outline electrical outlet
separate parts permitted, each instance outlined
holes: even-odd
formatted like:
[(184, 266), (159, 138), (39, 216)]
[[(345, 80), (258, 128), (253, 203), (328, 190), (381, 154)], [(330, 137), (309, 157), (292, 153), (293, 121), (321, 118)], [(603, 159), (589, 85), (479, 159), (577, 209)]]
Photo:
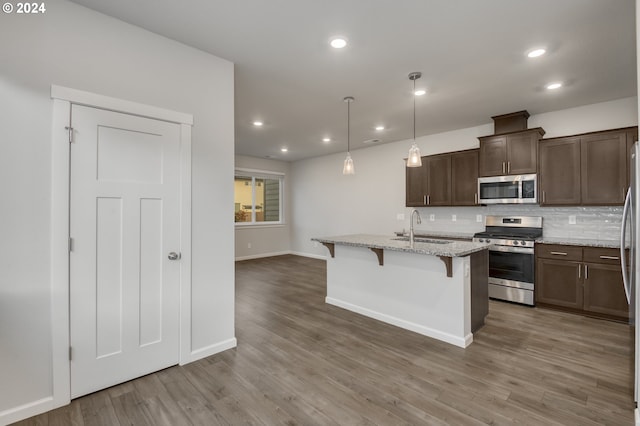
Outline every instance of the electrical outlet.
[(248, 243), (247, 246), (248, 249), (251, 249), (252, 248), (252, 244), (250, 243)]
[(431, 221), (435, 221), (435, 214), (430, 214), (429, 219)]
[(452, 222), (458, 221), (457, 220), (457, 216), (456, 214), (452, 214), (452, 219), (451, 217)]
[(403, 213), (398, 213), (397, 216), (397, 220), (400, 221), (404, 221), (405, 219), (405, 214)]
[(482, 223), (483, 219), (481, 214), (477, 214), (479, 215), (476, 215), (476, 222), (481, 223)]
[(576, 223), (576, 215), (569, 215), (568, 220), (569, 220), (569, 224), (571, 225), (575, 225)]

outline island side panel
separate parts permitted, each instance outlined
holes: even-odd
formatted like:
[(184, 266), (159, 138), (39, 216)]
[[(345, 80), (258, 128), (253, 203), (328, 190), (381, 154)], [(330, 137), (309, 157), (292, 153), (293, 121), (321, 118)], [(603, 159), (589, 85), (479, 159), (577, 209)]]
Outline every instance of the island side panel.
[(445, 265), (437, 256), (384, 250), (384, 266), (380, 266), (374, 253), (363, 247), (355, 247), (335, 244), (335, 258), (327, 258), (327, 295), (326, 302), (406, 329), (462, 347), (467, 347), (472, 341), (471, 324), (470, 256), (453, 258), (453, 277), (447, 277)]
[(470, 256), (471, 268), (471, 330), (473, 334), (485, 324), (485, 318), (488, 314), (489, 308), (488, 283), (488, 260), (488, 250), (484, 250), (474, 253)]

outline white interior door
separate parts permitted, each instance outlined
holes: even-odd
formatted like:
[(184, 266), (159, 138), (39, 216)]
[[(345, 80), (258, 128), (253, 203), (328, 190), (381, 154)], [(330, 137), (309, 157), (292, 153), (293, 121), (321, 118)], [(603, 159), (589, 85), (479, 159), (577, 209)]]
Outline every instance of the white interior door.
[(71, 147), (70, 232), (72, 243), (70, 258), (70, 336), (72, 349), (71, 370), (71, 397), (75, 398), (179, 363), (179, 333), (180, 261), (168, 259), (170, 252), (180, 253), (179, 181), (180, 125), (172, 123), (88, 107), (73, 105), (71, 117), (74, 138)]

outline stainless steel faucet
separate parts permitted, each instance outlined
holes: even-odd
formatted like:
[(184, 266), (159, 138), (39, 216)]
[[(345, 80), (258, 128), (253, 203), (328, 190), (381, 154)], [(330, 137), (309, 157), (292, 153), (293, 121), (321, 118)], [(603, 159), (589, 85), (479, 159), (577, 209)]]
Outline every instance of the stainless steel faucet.
[(413, 217), (414, 219), (414, 214), (417, 215), (417, 224), (421, 224), (421, 218), (419, 213), (417, 209), (413, 209), (411, 213), (410, 220), (410, 229), (409, 236), (410, 248), (414, 248), (414, 222)]

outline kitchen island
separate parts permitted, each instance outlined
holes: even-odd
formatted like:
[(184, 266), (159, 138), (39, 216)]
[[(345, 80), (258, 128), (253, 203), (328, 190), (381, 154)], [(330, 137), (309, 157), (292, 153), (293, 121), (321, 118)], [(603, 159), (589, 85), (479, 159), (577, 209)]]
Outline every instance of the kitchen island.
[(358, 234), (332, 237), (312, 238), (326, 246), (330, 255), (327, 259), (327, 303), (458, 346), (467, 347), (473, 340), (473, 333), (481, 327), (488, 312), (488, 244), (439, 239), (417, 238), (412, 248), (407, 237)]

